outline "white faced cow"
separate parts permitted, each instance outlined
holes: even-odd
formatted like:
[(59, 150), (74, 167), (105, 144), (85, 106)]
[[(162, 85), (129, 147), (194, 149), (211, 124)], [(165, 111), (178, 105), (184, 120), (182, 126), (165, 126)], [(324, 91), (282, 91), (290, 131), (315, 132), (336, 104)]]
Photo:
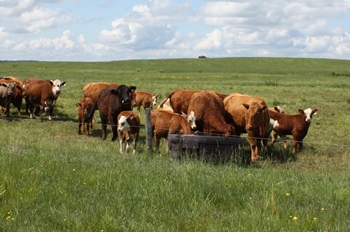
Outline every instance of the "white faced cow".
[[(313, 109), (309, 108), (305, 110), (300, 109), (298, 110), (299, 114), (291, 115), (281, 113), (270, 110), (269, 112), (271, 120), (272, 119), (275, 121), (273, 130), (284, 140), (284, 147), (287, 148), (286, 139), (286, 135), (293, 135), (293, 154), (296, 154), (297, 150), (297, 146), (299, 146), (299, 150), (301, 150), (303, 146), (303, 140), (307, 134), (310, 124), (311, 124), (312, 116), (318, 112), (318, 109)], [(276, 138), (274, 137), (271, 144), (275, 143)]]
[(43, 107), (43, 115), (46, 115), (47, 112), (49, 112), (49, 120), (53, 119), (52, 118), (52, 113), (57, 99), (61, 92), (61, 87), (66, 85), (66, 82), (63, 82), (57, 79), (53, 81), (51, 80), (35, 80), (32, 79), (26, 83), (26, 79), (23, 83), (23, 95), (30, 109), (30, 118), (36, 117), (35, 114), (41, 104)]

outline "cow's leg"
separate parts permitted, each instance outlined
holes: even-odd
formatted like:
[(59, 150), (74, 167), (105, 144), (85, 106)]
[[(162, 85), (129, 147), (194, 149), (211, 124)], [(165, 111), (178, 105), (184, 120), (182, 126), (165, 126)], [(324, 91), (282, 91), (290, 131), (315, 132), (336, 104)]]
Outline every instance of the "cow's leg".
[(136, 147), (139, 135), (139, 132), (136, 132), (133, 137), (133, 154), (137, 153), (136, 152)]
[(124, 132), (118, 131), (118, 135), (120, 147), (120, 153), (123, 153), (123, 142), (124, 138), (123, 133)]
[(82, 122), (79, 118), (78, 123), (78, 133), (80, 136), (81, 132)]
[(101, 136), (104, 141), (106, 138), (107, 123), (107, 120), (101, 119), (102, 127), (102, 135)]
[(90, 134), (91, 121), (88, 121), (90, 122), (85, 123), (86, 127), (86, 135), (89, 136)]
[(156, 134), (155, 135), (155, 143), (156, 151), (159, 152), (159, 148), (160, 142), (161, 137)]
[(9, 101), (6, 105), (6, 112), (5, 112), (7, 117), (11, 116), (9, 115), (10, 109), (10, 103)]
[(117, 139), (118, 135), (118, 122), (116, 120), (118, 116), (119, 115), (112, 115), (108, 117), (108, 120), (110, 123), (113, 135), (112, 134), (112, 139), (110, 140), (115, 141)]

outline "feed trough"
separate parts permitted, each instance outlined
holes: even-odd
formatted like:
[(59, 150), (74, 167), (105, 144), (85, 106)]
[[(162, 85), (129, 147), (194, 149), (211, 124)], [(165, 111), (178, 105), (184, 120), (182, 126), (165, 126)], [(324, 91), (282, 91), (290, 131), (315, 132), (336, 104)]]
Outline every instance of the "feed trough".
[(237, 153), (240, 148), (247, 143), (245, 138), (237, 137), (205, 136), (207, 135), (188, 135), (172, 134), (168, 134), (168, 144), (170, 157), (173, 159), (180, 159), (182, 155), (188, 154), (193, 155), (201, 156), (207, 160), (212, 160), (225, 159), (230, 158), (233, 154)]

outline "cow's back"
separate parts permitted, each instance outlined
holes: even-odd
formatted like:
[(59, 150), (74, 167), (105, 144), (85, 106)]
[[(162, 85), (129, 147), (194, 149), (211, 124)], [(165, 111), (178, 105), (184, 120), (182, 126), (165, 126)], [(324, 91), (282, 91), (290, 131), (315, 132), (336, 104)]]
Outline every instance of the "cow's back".
[(89, 82), (91, 83), (87, 83), (83, 88), (83, 96), (85, 97), (89, 97), (93, 99), (95, 101), (97, 100), (102, 90), (109, 88), (117, 88), (120, 86), (117, 84), (105, 82)]
[(169, 94), (168, 96), (170, 99), (170, 104), (172, 107), (174, 112), (179, 114), (183, 113), (187, 114), (188, 107), (192, 96), (195, 93), (200, 92), (200, 90), (194, 90), (178, 89)]

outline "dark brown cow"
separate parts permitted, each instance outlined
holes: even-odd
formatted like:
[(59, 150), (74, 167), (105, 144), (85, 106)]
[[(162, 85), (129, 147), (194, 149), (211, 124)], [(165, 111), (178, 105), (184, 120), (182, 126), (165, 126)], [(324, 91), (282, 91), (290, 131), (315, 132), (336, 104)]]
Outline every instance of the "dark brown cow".
[(98, 99), (100, 93), (103, 89), (110, 88), (117, 88), (120, 86), (117, 84), (105, 82), (89, 82), (91, 83), (87, 83), (83, 88), (83, 96), (92, 98), (94, 102)]
[(120, 153), (123, 153), (124, 151), (128, 152), (130, 145), (130, 138), (133, 137), (133, 154), (137, 153), (136, 152), (136, 147), (139, 135), (140, 129), (140, 117), (131, 111), (122, 111), (118, 116), (118, 134), (120, 145)]
[(194, 93), (191, 98), (188, 109), (188, 113), (189, 112), (193, 111), (196, 117), (196, 121), (197, 129), (201, 132), (212, 134), (223, 134), (227, 136), (235, 134), (235, 130), (233, 126), (225, 122), (225, 111), (224, 104), (221, 98), (216, 94), (212, 92), (204, 91), (199, 91), (201, 92)]
[(269, 124), (269, 111), (264, 99), (247, 95), (243, 95), (238, 93), (232, 93), (224, 99), (225, 110), (227, 111), (226, 117), (228, 122), (232, 123), (235, 128), (238, 135), (242, 133), (247, 133), (251, 148), (251, 160), (254, 161), (258, 160), (260, 158), (261, 140), (267, 140), (267, 132)]
[[(17, 108), (18, 116), (20, 116), (20, 114), (22, 103), (22, 83), (18, 78), (11, 76), (5, 76), (7, 77), (0, 78), (0, 82), (8, 83), (13, 82), (17, 83), (16, 84), (16, 86), (14, 89), (14, 93), (10, 101), (13, 105)], [(6, 115), (9, 116), (10, 111), (5, 111)]]
[(151, 112), (152, 128), (154, 135), (155, 144), (156, 150), (159, 150), (159, 146), (161, 138), (163, 138), (167, 140), (168, 134), (175, 133), (185, 134), (190, 134), (191, 130), (191, 128), (186, 118), (179, 114), (173, 113), (159, 109), (153, 109)]
[[(201, 91), (203, 90), (193, 90), (179, 89), (172, 92), (168, 95), (166, 99), (168, 98), (170, 102), (170, 105), (174, 112), (179, 114), (183, 113), (187, 114), (189, 103), (193, 94)], [(208, 91), (211, 92), (216, 93), (216, 94), (223, 99), (228, 95), (218, 93), (214, 91)], [(160, 104), (160, 109), (163, 105), (167, 100), (164, 99)]]
[(106, 134), (107, 124), (110, 124), (113, 132), (112, 141), (116, 139), (118, 135), (117, 130), (117, 118), (120, 112), (132, 109), (132, 105), (134, 94), (136, 87), (132, 86), (129, 87), (121, 84), (118, 88), (111, 88), (103, 89), (89, 114), (83, 121), (88, 122), (92, 119), (95, 110), (99, 110), (102, 126), (102, 139), (106, 139)]
[(78, 103), (76, 105), (78, 108), (78, 134), (81, 134), (82, 130), (84, 132), (85, 130), (86, 134), (86, 135), (90, 135), (90, 127), (91, 129), (93, 128), (92, 123), (94, 121), (93, 117), (90, 122), (85, 123), (84, 120), (84, 118), (88, 116), (89, 112), (91, 111), (94, 104), (94, 101), (89, 97), (85, 97)]
[[(297, 149), (298, 145), (300, 151), (303, 147), (303, 140), (307, 134), (312, 120), (312, 116), (318, 112), (318, 109), (313, 109), (309, 108), (305, 110), (299, 109), (299, 114), (294, 115), (290, 115), (277, 112), (270, 110), (270, 117), (275, 121), (273, 130), (284, 140), (284, 146), (287, 150), (286, 135), (293, 135), (293, 154), (297, 154)], [(273, 138), (272, 143), (273, 145), (277, 139)]]
[(36, 80), (32, 78), (23, 81), (23, 96), (29, 106), (30, 112), (30, 118), (36, 117), (35, 115), (36, 109), (42, 105), (43, 107), (43, 115), (46, 115), (47, 112), (49, 112), (49, 120), (52, 120), (52, 115), (53, 109), (58, 98), (61, 92), (61, 87), (66, 85), (66, 82), (63, 82), (57, 79), (55, 81), (49, 80)]
[(141, 105), (144, 109), (145, 110), (147, 108), (151, 108), (155, 105), (157, 104), (157, 99), (159, 95), (152, 95), (151, 93), (143, 91), (135, 91), (136, 98), (135, 99), (135, 103), (133, 106), (133, 107), (137, 107), (137, 110), (140, 116), (140, 111)]

